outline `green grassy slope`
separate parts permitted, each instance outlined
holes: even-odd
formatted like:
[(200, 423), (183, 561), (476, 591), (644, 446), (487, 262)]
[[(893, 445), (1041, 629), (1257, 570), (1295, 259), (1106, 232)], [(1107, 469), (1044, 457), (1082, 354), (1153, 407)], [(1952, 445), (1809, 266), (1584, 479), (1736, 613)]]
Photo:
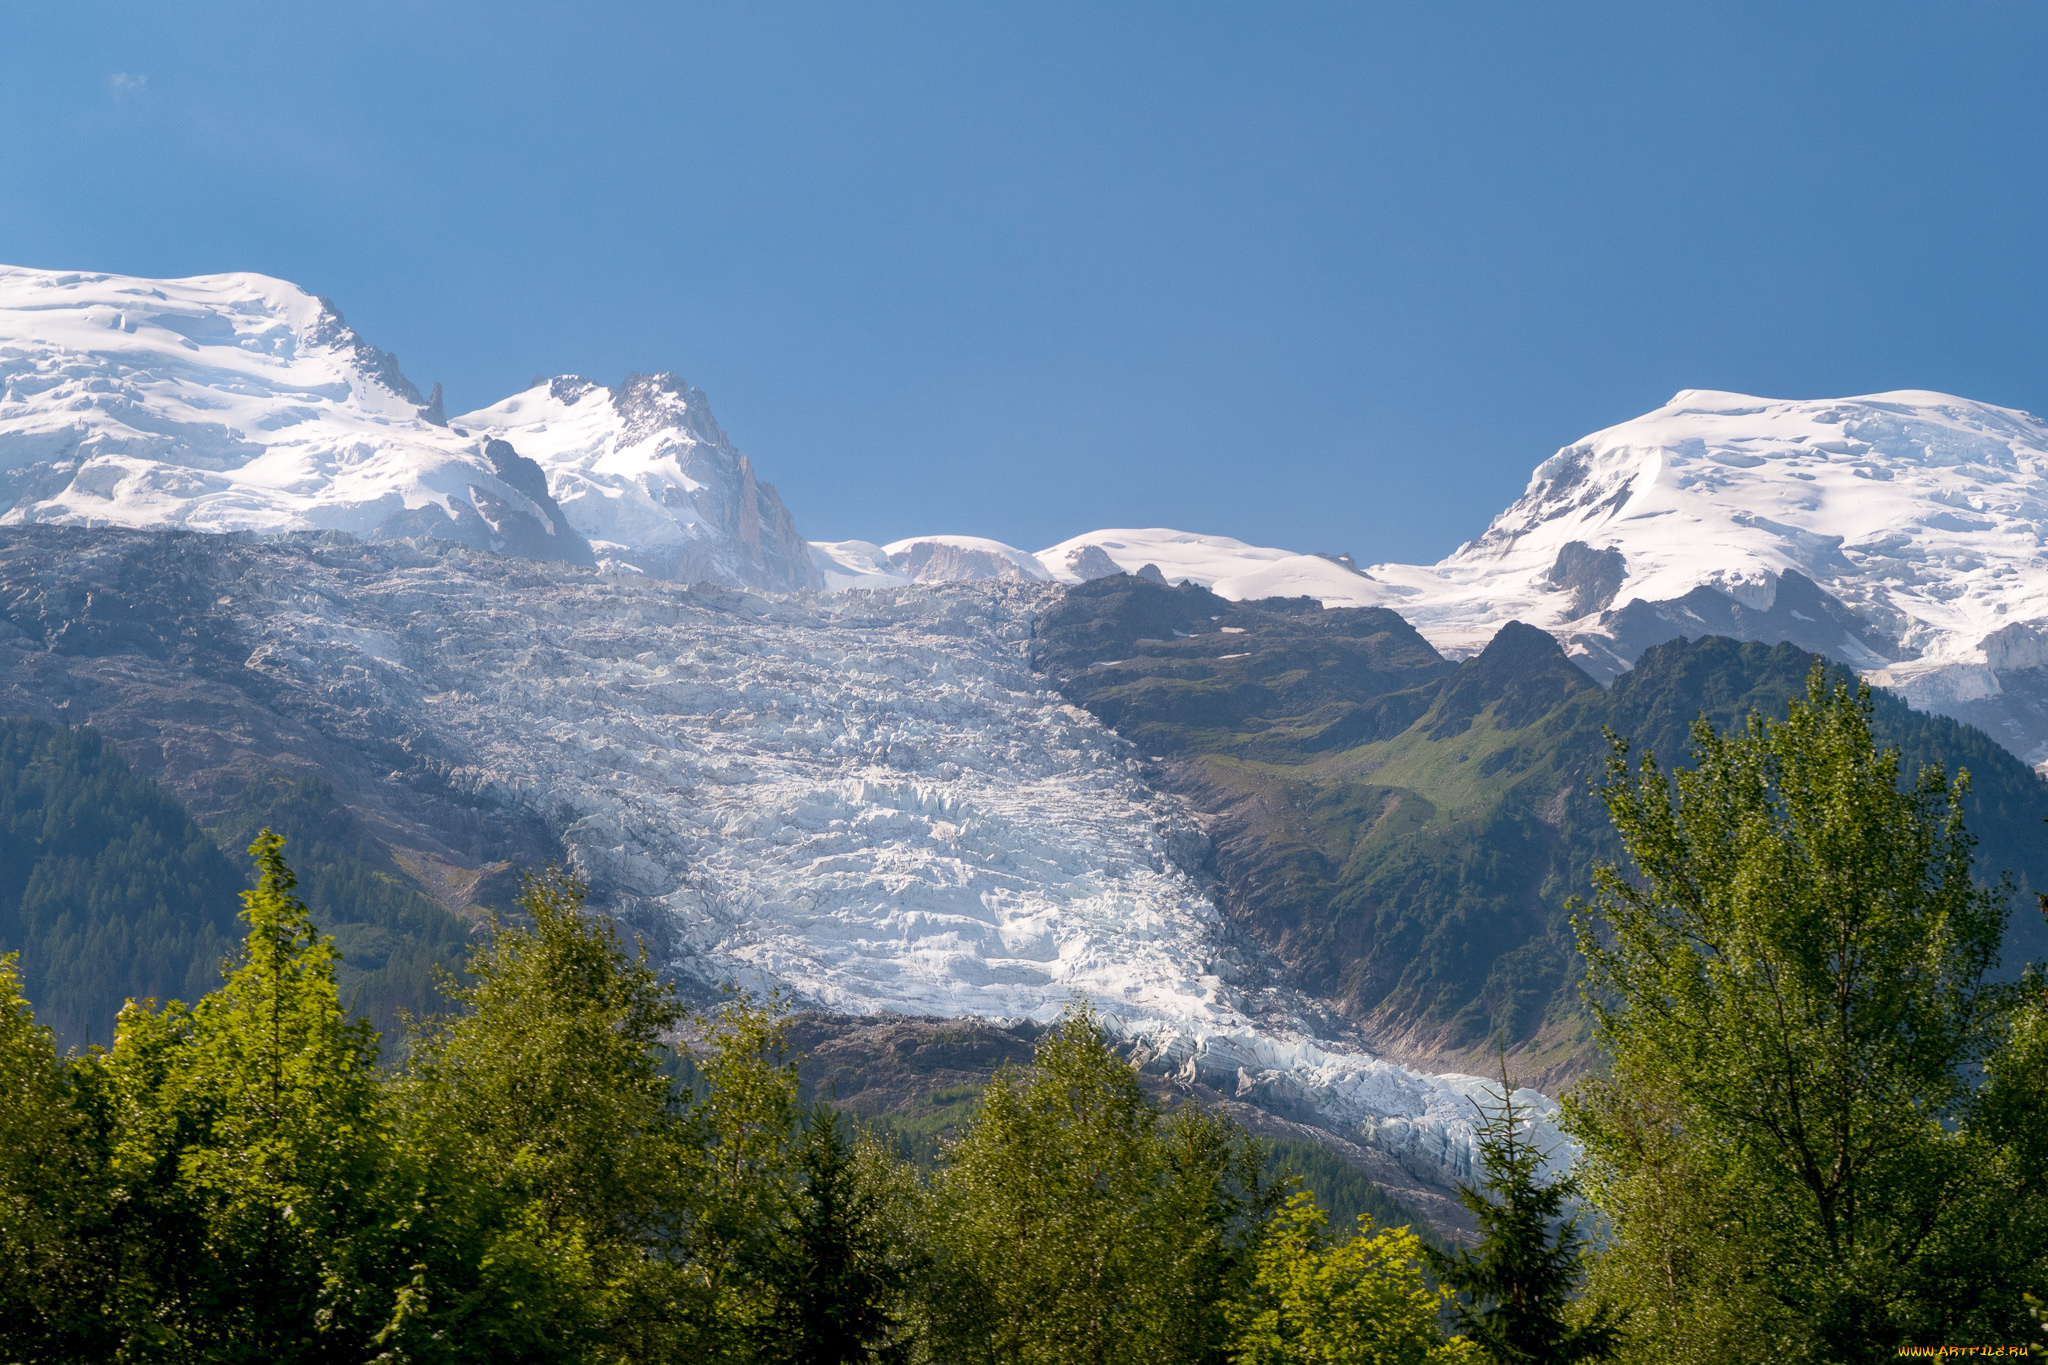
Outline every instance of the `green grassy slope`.
[[(1724, 727), (1754, 707), (1776, 716), (1802, 687), (1812, 658), (1798, 649), (1710, 639), (1657, 646), (1609, 691), (1596, 686), (1542, 631), (1511, 624), (1478, 656), (1451, 665), (1392, 611), (1322, 609), (1311, 601), (1227, 602), (1195, 587), (1170, 588), (1119, 575), (1077, 587), (1039, 623), (1034, 657), (1064, 691), (1162, 763), (1162, 776), (1211, 815), (1215, 866), (1230, 913), (1317, 992), (1336, 1002), (1393, 1050), (1471, 1068), (1504, 1039), (1527, 1074), (1562, 1079), (1585, 1062), (1565, 899), (1586, 890), (1592, 866), (1619, 853), (1589, 780), (1602, 771), (1608, 727), (1668, 764), (1685, 761), (1687, 727), (1702, 710)], [(1972, 772), (1971, 819), (1987, 876), (2012, 868), (2025, 886), (2048, 887), (2048, 786), (1982, 732), (1878, 697), (1876, 730), (1912, 771), (1927, 762)], [(2008, 964), (2048, 956), (2048, 939), (2024, 898), (2008, 943)]]

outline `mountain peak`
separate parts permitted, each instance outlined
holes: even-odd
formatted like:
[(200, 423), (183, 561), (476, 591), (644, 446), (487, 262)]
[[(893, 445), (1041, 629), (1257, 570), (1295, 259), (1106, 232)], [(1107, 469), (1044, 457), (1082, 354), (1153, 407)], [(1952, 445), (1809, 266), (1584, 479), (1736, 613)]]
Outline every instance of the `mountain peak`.
[(235, 273), (166, 280), (0, 266), (0, 524), (39, 522), (269, 533), (328, 528), (367, 537), (437, 537), (513, 554), (777, 590), (821, 587), (810, 553), (782, 502), (719, 428), (702, 393), (671, 373), (633, 374), (613, 389), (570, 375), (546, 381), (498, 405), (449, 422), (437, 384), (429, 396), (403, 373), (397, 357), (358, 334), (333, 301), (267, 275)]
[(775, 487), (759, 479), (750, 461), (736, 449), (713, 415), (707, 395), (672, 372), (634, 373), (613, 387), (571, 374), (537, 382), (521, 393), (454, 419), (456, 425), (507, 441), (540, 466), (570, 522), (591, 539), (604, 568), (774, 591), (816, 590), (826, 584)]

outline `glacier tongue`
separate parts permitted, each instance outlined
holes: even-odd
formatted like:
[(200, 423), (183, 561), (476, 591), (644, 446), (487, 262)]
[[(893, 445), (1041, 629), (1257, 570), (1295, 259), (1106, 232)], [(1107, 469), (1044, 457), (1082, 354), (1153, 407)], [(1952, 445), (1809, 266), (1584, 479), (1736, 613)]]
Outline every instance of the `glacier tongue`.
[(441, 784), (542, 813), (579, 871), (631, 922), (664, 925), (679, 969), (698, 977), (779, 986), (830, 1010), (1048, 1019), (1085, 997), (1156, 1066), (1355, 1134), (1451, 1177), (1470, 1171), (1473, 1077), (1426, 1075), (1370, 1055), (1313, 1001), (1279, 984), (1256, 950), (1234, 940), (1195, 872), (1207, 846), (1187, 807), (1149, 784), (1144, 756), (1044, 685), (1025, 660), (1033, 618), (1058, 586), (1013, 580), (820, 597), (772, 598), (445, 549), (346, 545), (340, 541), (197, 546), (223, 564), (211, 593), (246, 641), (249, 685), (344, 711), (353, 727), (403, 736), (421, 771), (393, 770), (387, 782)]

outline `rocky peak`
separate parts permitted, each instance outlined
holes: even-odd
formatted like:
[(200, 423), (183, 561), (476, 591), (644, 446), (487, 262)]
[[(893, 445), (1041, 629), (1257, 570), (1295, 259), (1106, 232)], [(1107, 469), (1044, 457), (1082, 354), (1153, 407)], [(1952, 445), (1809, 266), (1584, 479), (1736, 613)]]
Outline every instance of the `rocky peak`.
[(630, 374), (616, 386), (603, 386), (576, 374), (536, 380), (525, 392), (457, 420), (509, 444), (540, 467), (569, 525), (592, 542), (601, 567), (681, 580), (781, 592), (820, 589), (824, 583), (810, 550), (774, 487), (759, 478), (749, 458), (738, 451), (716, 420), (704, 393), (673, 373)]

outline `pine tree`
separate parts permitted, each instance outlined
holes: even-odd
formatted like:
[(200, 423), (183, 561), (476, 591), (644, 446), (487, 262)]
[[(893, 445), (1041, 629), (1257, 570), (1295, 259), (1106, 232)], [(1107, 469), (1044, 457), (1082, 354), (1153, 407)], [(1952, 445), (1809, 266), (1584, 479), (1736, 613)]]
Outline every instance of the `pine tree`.
[(128, 1212), (120, 1311), (130, 1352), (171, 1358), (360, 1361), (364, 1344), (389, 1307), (392, 1150), (376, 1065), (378, 1044), (368, 1024), (349, 1019), (335, 994), (333, 946), (314, 932), (277, 836), (265, 830), (251, 847), (260, 882), (243, 896), (247, 935), (240, 961), (220, 988), (193, 1007), (131, 1003), (120, 1015), (116, 1042), (104, 1061), (120, 1127), (113, 1168)]
[(878, 1189), (863, 1177), (856, 1139), (846, 1119), (827, 1105), (814, 1108), (794, 1154), (788, 1214), (771, 1257), (770, 1281), (777, 1309), (764, 1353), (770, 1359), (801, 1365), (842, 1365), (899, 1359), (903, 1355), (898, 1305), (905, 1279), (902, 1263), (887, 1244)]
[(1497, 1365), (1561, 1365), (1613, 1357), (1620, 1345), (1620, 1329), (1603, 1305), (1576, 1322), (1570, 1310), (1585, 1269), (1585, 1246), (1570, 1204), (1572, 1189), (1568, 1179), (1548, 1180), (1543, 1173), (1544, 1155), (1527, 1136), (1527, 1112), (1517, 1102), (1504, 1063), (1498, 1107), (1482, 1107), (1478, 1141), (1485, 1176), (1479, 1188), (1461, 1184), (1460, 1199), (1477, 1220), (1480, 1237), (1477, 1248), (1449, 1254), (1429, 1250), (1428, 1256), (1443, 1285), (1460, 1296), (1451, 1310), (1464, 1335)]

